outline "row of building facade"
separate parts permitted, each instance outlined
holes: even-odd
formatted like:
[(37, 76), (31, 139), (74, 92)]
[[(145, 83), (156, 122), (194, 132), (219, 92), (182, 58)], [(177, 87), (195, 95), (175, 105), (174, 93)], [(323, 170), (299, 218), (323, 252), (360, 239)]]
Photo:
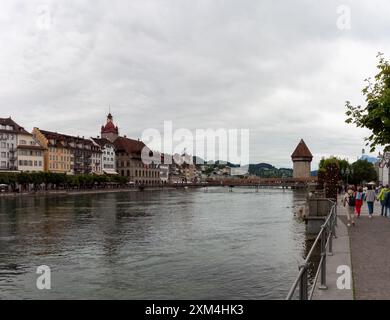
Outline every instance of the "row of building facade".
[(36, 127), (30, 133), (11, 118), (0, 118), (0, 172), (48, 172), (70, 174), (95, 174), (120, 175), (126, 177), (130, 183), (148, 185), (172, 182), (169, 176), (176, 177), (177, 182), (194, 182), (196, 169), (194, 165), (183, 166), (178, 174), (172, 166), (156, 163), (145, 165), (141, 158), (142, 149), (147, 148), (142, 141), (132, 139), (119, 135), (119, 129), (114, 124), (112, 114), (108, 113), (106, 124), (101, 127), (101, 135), (95, 138), (86, 138), (78, 136), (73, 136), (56, 132), (44, 130)]
[(378, 159), (374, 164), (378, 174), (378, 181), (380, 185), (390, 185), (390, 169), (388, 165), (390, 157), (390, 152), (387, 152), (382, 154), (380, 153), (379, 152)]

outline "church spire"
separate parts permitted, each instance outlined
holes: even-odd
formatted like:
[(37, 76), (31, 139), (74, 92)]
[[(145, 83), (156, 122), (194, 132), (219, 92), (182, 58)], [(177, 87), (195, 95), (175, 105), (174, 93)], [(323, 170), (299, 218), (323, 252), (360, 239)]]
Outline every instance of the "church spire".
[(109, 112), (107, 116), (107, 123), (108, 121), (112, 122), (113, 118), (112, 114), (111, 113), (111, 108), (109, 104)]
[(107, 138), (108, 140), (113, 141), (118, 137), (119, 133), (118, 127), (114, 125), (113, 121), (113, 117), (110, 111), (111, 111), (109, 107), (109, 112), (107, 116), (107, 120), (106, 125), (102, 126), (101, 131), (101, 135), (103, 138)]

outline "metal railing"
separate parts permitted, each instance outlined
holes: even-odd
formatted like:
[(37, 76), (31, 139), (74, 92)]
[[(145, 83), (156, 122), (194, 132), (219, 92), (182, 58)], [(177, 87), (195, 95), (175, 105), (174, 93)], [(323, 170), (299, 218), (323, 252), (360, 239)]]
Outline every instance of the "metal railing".
[[(285, 300), (292, 300), (298, 285), (299, 287), (299, 300), (311, 300), (315, 290), (318, 279), (320, 276), (320, 284), (318, 289), (323, 290), (327, 290), (326, 277), (326, 262), (327, 256), (333, 255), (333, 238), (336, 238), (336, 232), (335, 228), (337, 225), (337, 202), (327, 199), (331, 202), (332, 206), (328, 215), (308, 254), (306, 258), (299, 268), (299, 273), (288, 294)], [(315, 275), (310, 292), (309, 291), (309, 266), (311, 262), (313, 254), (319, 244), (321, 252), (321, 257), (318, 268)]]

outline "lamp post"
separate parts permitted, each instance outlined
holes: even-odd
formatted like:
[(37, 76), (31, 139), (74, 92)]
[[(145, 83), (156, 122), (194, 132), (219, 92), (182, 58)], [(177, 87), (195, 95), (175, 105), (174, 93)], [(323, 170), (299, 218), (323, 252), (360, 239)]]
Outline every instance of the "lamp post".
[(341, 172), (343, 176), (345, 173), (346, 177), (346, 181), (348, 187), (349, 184), (349, 175), (352, 174), (353, 174), (353, 169), (350, 169), (348, 166), (346, 169), (342, 169)]
[(351, 171), (348, 166), (346, 170), (347, 180), (347, 185), (349, 185), (348, 181), (349, 175), (351, 172)]
[(384, 154), (379, 156), (379, 166), (380, 168), (384, 168), (386, 166), (388, 169), (390, 166), (390, 152), (385, 152)]

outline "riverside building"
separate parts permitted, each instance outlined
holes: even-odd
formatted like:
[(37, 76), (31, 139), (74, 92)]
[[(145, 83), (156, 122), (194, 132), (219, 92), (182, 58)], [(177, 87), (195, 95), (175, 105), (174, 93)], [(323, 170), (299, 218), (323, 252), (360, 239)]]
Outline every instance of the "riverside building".
[(101, 167), (100, 163), (101, 153), (100, 147), (94, 144), (93, 141), (79, 137), (39, 129), (34, 127), (33, 134), (46, 149), (44, 157), (45, 157), (45, 171), (55, 173), (78, 174), (84, 174), (97, 173), (101, 172)]
[(10, 117), (8, 118), (0, 118), (0, 171), (31, 172), (36, 172), (43, 171), (44, 157), (43, 159), (44, 148), (34, 139), (33, 135), (26, 131), (23, 127), (19, 125)]
[(112, 114), (108, 113), (106, 124), (101, 127), (101, 137), (110, 141), (115, 146), (116, 162), (116, 168), (118, 173), (122, 176), (127, 178), (130, 183), (141, 185), (157, 185), (161, 183), (160, 176), (160, 170), (157, 164), (144, 164), (141, 155), (143, 150), (148, 147), (141, 141), (139, 140), (130, 139), (125, 136), (120, 136), (118, 127), (114, 123)]

